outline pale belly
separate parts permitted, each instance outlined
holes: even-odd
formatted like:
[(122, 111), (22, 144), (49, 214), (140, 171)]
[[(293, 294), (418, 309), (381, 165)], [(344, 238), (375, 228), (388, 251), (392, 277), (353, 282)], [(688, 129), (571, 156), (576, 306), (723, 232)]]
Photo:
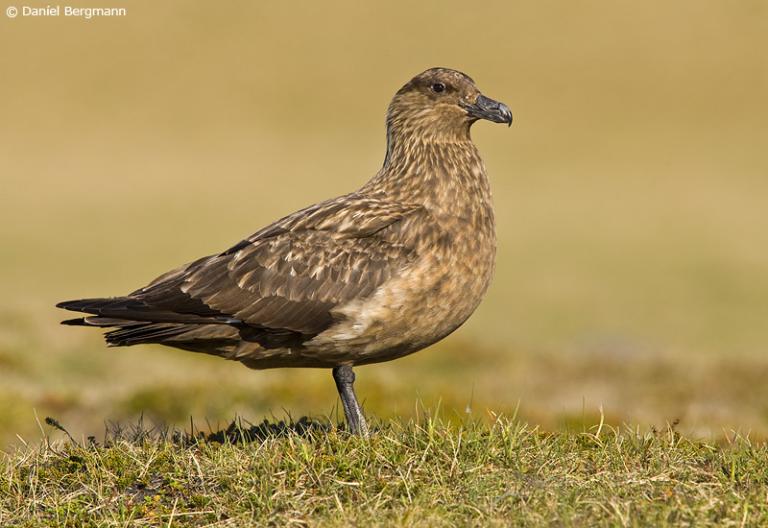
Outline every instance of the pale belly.
[(354, 301), (338, 308), (333, 313), (340, 321), (305, 344), (301, 355), (323, 361), (328, 360), (353, 364), (373, 363), (397, 358), (422, 349), (442, 339), (463, 324), (478, 306), (488, 286), (493, 270), (493, 254), (474, 254), (470, 256), (457, 254), (446, 255), (438, 260), (434, 257), (421, 260), (399, 278), (389, 281), (367, 299)]

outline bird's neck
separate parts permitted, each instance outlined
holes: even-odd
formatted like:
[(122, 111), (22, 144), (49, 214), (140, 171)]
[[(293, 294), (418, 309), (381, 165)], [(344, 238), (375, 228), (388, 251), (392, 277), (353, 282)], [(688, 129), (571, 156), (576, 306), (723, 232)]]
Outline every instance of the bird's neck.
[(463, 137), (442, 136), (426, 139), (410, 134), (405, 138), (389, 132), (387, 152), (383, 167), (360, 191), (382, 193), (393, 200), (424, 205), (434, 216), (448, 216), (474, 220), (482, 219), (492, 222), (491, 192), (484, 165), (475, 146), (467, 134)]

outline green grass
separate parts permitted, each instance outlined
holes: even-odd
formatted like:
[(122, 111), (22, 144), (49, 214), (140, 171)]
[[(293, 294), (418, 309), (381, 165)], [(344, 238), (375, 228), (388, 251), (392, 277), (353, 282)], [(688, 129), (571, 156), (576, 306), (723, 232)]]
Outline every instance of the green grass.
[(580, 432), (548, 433), (509, 418), (451, 423), (428, 417), (416, 422), (382, 424), (369, 440), (352, 437), (333, 428), (318, 426), (302, 433), (269, 433), (250, 442), (178, 441), (169, 436), (137, 435), (136, 430), (111, 437), (107, 444), (93, 443), (82, 446), (61, 440), (16, 450), (0, 459), (0, 523), (4, 526), (205, 526), (290, 525), (515, 526), (756, 526), (768, 524), (768, 448), (743, 437), (725, 439), (721, 444), (688, 440), (673, 429), (644, 432), (626, 427), (615, 428), (598, 424)]
[(495, 201), (499, 247), (495, 279), (477, 313), (454, 336), (414, 356), (358, 370), (358, 391), (371, 413), (383, 420), (412, 418), (416, 400), (453, 414), (470, 407), (508, 413), (519, 406), (521, 419), (556, 432), (603, 408), (607, 422), (659, 426), (679, 419), (682, 434), (715, 439), (733, 429), (768, 436), (768, 324), (768, 147), (764, 56), (757, 51), (768, 47), (764, 2), (582, 2), (565, 7), (556, 2), (492, 2), (481, 9), (467, 2), (358, 4), (338, 0), (304, 7), (249, 2), (228, 10), (178, 1), (136, 3), (126, 18), (87, 22), (60, 19), (0, 19), (0, 48), (24, 52), (3, 54), (0, 107), (0, 448), (37, 436), (34, 414), (58, 416), (79, 437), (100, 432), (105, 420), (130, 421), (139, 416), (177, 426), (190, 419), (215, 425), (236, 414), (258, 421), (267, 416), (327, 414), (337, 398), (328, 371), (254, 371), (213, 358), (149, 346), (107, 350), (98, 331), (58, 325), (67, 315), (53, 306), (64, 299), (125, 294), (177, 265), (224, 249), (286, 213), (358, 187), (381, 167), (385, 149), (384, 113), (392, 94), (412, 75), (434, 64), (465, 69), (488, 95), (508, 103), (516, 117), (511, 129), (479, 122), (472, 134), (487, 166)]

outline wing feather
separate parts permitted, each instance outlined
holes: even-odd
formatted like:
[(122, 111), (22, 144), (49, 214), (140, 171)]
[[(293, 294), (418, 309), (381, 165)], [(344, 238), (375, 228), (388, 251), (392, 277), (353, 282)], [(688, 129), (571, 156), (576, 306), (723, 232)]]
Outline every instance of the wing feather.
[[(423, 206), (392, 203), (378, 197), (352, 194), (312, 206), (275, 222), (222, 253), (202, 258), (160, 276), (149, 284), (117, 302), (101, 303), (89, 312), (102, 316), (141, 322), (141, 328), (132, 326), (130, 339), (146, 339), (171, 335), (173, 331), (165, 326), (146, 326), (147, 322), (194, 324), (196, 316), (205, 324), (218, 323), (238, 326), (241, 336), (250, 336), (267, 348), (271, 342), (284, 346), (287, 342), (318, 334), (334, 323), (333, 309), (354, 299), (369, 297), (386, 281), (402, 273), (418, 256), (414, 247), (412, 229), (415, 224), (427, 229), (433, 220)], [(68, 308), (91, 307), (86, 301), (71, 302)], [(130, 337), (125, 334), (114, 334), (115, 339)]]
[(196, 261), (181, 272), (170, 272), (140, 292), (145, 302), (159, 306), (172, 300), (188, 307), (198, 302), (210, 312), (230, 317), (252, 327), (273, 331), (287, 331), (310, 335), (321, 332), (333, 323), (332, 309), (355, 298), (368, 297), (384, 282), (401, 273), (416, 257), (415, 250), (396, 236), (381, 236), (405, 217), (426, 213), (422, 206), (390, 203), (374, 198), (349, 195), (341, 198), (313, 206), (276, 222), (222, 253)]

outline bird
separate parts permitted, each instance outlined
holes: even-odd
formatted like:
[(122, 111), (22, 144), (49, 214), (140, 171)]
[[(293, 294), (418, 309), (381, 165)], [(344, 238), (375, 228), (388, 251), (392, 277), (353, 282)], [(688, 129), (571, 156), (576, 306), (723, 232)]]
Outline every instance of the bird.
[(489, 286), (495, 265), (496, 237), (491, 192), (485, 166), (470, 136), (471, 125), (481, 120), (512, 125), (512, 113), (506, 105), (483, 95), (470, 76), (450, 68), (430, 68), (412, 78), (396, 92), (386, 112), (386, 155), (381, 169), (355, 192), (314, 204), (280, 219), (221, 252), (206, 256), (167, 272), (146, 285), (125, 296), (71, 300), (56, 305), (85, 315), (61, 323), (104, 328), (108, 347), (154, 343), (238, 361), (253, 369), (298, 367), (331, 369), (349, 433), (368, 437), (370, 430), (354, 389), (355, 375), (353, 367), (396, 359), (428, 347), (452, 333), (474, 313)]

